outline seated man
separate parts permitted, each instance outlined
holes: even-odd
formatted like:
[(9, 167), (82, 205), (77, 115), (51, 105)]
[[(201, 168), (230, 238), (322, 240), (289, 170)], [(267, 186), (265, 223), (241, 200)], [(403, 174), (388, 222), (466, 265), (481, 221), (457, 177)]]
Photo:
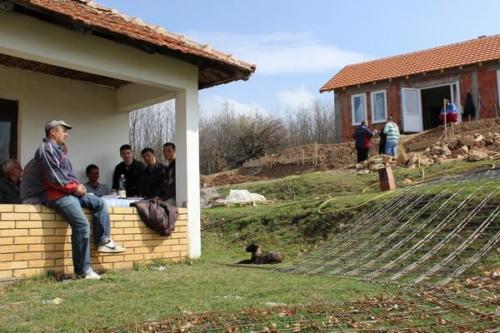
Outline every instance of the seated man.
[(120, 155), (123, 161), (116, 166), (114, 171), (112, 189), (118, 190), (119, 186), (119, 180), (122, 174), (124, 175), (126, 182), (125, 188), (127, 196), (130, 197), (140, 196), (140, 191), (139, 180), (145, 165), (141, 162), (134, 159), (131, 146), (127, 144), (120, 146)]
[(176, 195), (175, 172), (175, 159), (176, 155), (175, 150), (175, 144), (168, 142), (163, 145), (163, 153), (167, 167), (163, 182), (164, 184), (162, 191), (160, 194), (162, 200), (165, 200), (174, 205), (176, 205)]
[(23, 171), (19, 162), (13, 159), (9, 159), (1, 164), (2, 173), (4, 174), (0, 178), (0, 204), (21, 204), (20, 195), (20, 191), (19, 186), (21, 177)]
[(89, 181), (83, 185), (86, 187), (87, 193), (92, 193), (100, 198), (104, 195), (109, 195), (111, 191), (108, 186), (109, 185), (99, 183), (98, 178), (99, 180), (99, 168), (94, 164), (89, 164), (86, 169), (86, 175)]
[(47, 199), (43, 184), (43, 175), (41, 165), (35, 158), (29, 161), (24, 170), (20, 185), (21, 200), (23, 204), (47, 204)]
[(75, 274), (86, 279), (100, 279), (99, 275), (93, 271), (90, 265), (90, 251), (89, 244), (90, 232), (89, 223), (83, 211), (82, 207), (90, 209), (93, 216), (93, 230), (95, 242), (98, 252), (115, 253), (126, 251), (110, 239), (110, 222), (107, 208), (103, 200), (94, 195), (87, 195), (85, 186), (79, 182), (74, 173), (70, 162), (61, 147), (69, 135), (68, 131), (73, 127), (62, 120), (52, 120), (45, 124), (46, 137), (36, 152), (35, 159), (40, 163), (44, 178), (44, 186), (47, 196), (49, 207), (52, 207), (65, 218), (72, 228), (72, 236), (71, 234), (73, 263)]
[(140, 192), (141, 196), (147, 199), (161, 197), (164, 188), (163, 181), (168, 168), (163, 164), (158, 162), (156, 158), (154, 150), (151, 148), (145, 148), (141, 151), (141, 155), (146, 163), (146, 167), (143, 170), (140, 179)]

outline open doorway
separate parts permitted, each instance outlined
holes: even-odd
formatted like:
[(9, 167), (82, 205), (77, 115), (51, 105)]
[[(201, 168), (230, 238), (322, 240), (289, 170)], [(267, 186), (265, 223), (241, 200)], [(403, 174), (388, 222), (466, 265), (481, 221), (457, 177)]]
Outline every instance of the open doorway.
[(422, 88), (421, 91), (422, 111), (423, 125), (423, 129), (426, 130), (439, 126), (441, 124), (439, 120), (439, 115), (443, 106), (443, 99), (447, 98), (451, 100), (450, 91), (450, 85), (446, 85), (444, 86), (435, 87), (431, 88)]
[(17, 125), (18, 117), (18, 102), (10, 100), (2, 99), (0, 97), (0, 163), (10, 158), (17, 159), (17, 133), (18, 123)]

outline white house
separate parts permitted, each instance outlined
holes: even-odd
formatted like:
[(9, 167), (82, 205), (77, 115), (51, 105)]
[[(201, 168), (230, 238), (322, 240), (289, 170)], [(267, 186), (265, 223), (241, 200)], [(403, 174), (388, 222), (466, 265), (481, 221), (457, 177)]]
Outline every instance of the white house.
[(201, 255), (199, 190), (198, 105), (198, 90), (238, 80), (247, 80), (255, 70), (255, 66), (189, 40), (185, 37), (167, 32), (162, 28), (148, 25), (136, 18), (131, 18), (86, 0), (0, 0), (0, 159), (18, 158), (24, 166), (31, 158), (44, 135), (43, 124), (49, 119), (63, 119), (74, 126), (69, 141), (70, 157), (79, 176), (83, 176), (83, 167), (92, 162), (99, 165), (104, 179), (110, 182), (112, 170), (119, 161), (118, 146), (128, 142), (128, 111), (175, 98), (177, 160), (176, 165), (177, 202), (179, 206), (186, 206), (188, 215), (189, 256), (194, 257)]

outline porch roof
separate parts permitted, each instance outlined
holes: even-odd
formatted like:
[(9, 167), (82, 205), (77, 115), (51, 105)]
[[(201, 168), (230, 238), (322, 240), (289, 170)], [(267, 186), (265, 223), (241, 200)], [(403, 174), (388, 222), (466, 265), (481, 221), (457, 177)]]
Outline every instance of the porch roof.
[(90, 34), (135, 47), (150, 53), (157, 53), (182, 60), (198, 66), (199, 70), (198, 86), (201, 89), (238, 80), (247, 80), (255, 70), (256, 66), (237, 59), (231, 55), (213, 49), (208, 45), (203, 45), (190, 40), (184, 36), (175, 34), (167, 31), (161, 27), (147, 24), (140, 19), (126, 16), (113, 9), (108, 9), (89, 0), (6, 0), (13, 4), (11, 10), (25, 15), (29, 15), (56, 25), (83, 33)]
[(410, 53), (370, 61), (346, 66), (323, 86), (319, 92), (329, 91), (350, 86), (412, 75), (484, 62), (500, 60), (500, 34), (490, 36), (484, 36), (471, 40)]

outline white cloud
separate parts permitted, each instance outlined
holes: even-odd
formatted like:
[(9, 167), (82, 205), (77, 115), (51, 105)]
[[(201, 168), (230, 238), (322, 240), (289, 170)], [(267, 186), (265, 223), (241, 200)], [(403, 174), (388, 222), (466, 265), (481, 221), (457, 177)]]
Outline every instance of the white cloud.
[(249, 115), (257, 113), (264, 113), (267, 111), (256, 103), (248, 104), (240, 102), (236, 100), (216, 95), (212, 95), (205, 98), (200, 98), (200, 109), (201, 117), (209, 117), (222, 111), (224, 107), (225, 103), (227, 103), (230, 109), (239, 114), (245, 115)]
[(257, 65), (257, 74), (289, 74), (319, 72), (329, 71), (343, 67), (348, 64), (369, 60), (369, 56), (361, 53), (341, 49), (331, 44), (313, 37), (310, 33), (280, 33), (258, 34), (245, 34), (222, 32), (205, 32), (193, 31), (186, 34), (198, 42), (210, 43), (212, 47), (226, 53), (231, 53), (237, 58)]
[(316, 100), (317, 100), (318, 96), (314, 95), (311, 91), (307, 89), (305, 85), (303, 85), (298, 87), (286, 90), (282, 90), (277, 93), (277, 98), (280, 108), (291, 109), (293, 110), (303, 108), (308, 108), (312, 106)]

